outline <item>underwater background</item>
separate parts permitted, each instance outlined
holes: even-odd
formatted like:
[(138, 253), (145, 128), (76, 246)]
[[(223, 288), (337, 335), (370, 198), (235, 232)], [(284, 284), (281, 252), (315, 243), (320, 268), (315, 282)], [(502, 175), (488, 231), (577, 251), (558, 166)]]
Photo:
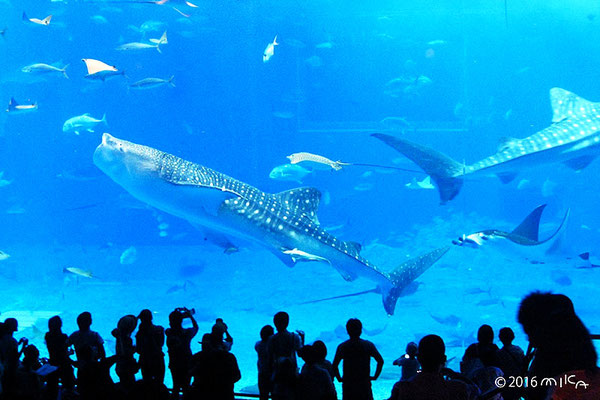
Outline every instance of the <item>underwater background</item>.
[[(577, 255), (585, 251), (598, 257), (600, 233), (598, 161), (578, 173), (557, 163), (525, 171), (507, 185), (494, 178), (468, 179), (458, 197), (442, 207), (436, 190), (410, 190), (405, 184), (425, 178), (416, 165), (369, 134), (380, 131), (427, 145), (469, 164), (494, 153), (503, 137), (523, 138), (551, 125), (550, 88), (561, 87), (591, 101), (600, 101), (600, 5), (590, 0), (517, 2), (513, 1), (380, 1), (369, 4), (356, 1), (198, 1), (195, 8), (174, 0), (163, 5), (102, 1), (0, 1), (0, 101), (39, 105), (37, 110), (21, 114), (1, 112), (0, 129), (0, 251), (11, 256), (0, 261), (0, 318), (18, 317), (21, 336), (27, 336), (44, 352), (43, 336), (49, 316), (60, 314), (69, 333), (75, 330), (75, 317), (85, 309), (93, 313), (93, 328), (104, 337), (108, 354), (115, 352), (110, 332), (120, 317), (148, 308), (155, 312), (154, 322), (167, 327), (169, 312), (179, 306), (195, 307), (201, 331), (207, 332), (218, 316), (228, 324), (243, 377), (235, 389), (256, 392), (256, 357), (253, 347), (261, 329), (279, 309), (291, 313), (290, 328), (306, 330), (307, 342), (323, 339), (332, 357), (336, 346), (347, 338), (344, 325), (351, 316), (363, 320), (365, 338), (374, 342), (386, 360), (383, 375), (374, 385), (375, 398), (387, 396), (401, 372), (391, 361), (403, 354), (406, 344), (432, 332), (444, 337), (451, 368), (458, 369), (458, 361), (481, 324), (513, 327), (517, 343), (526, 349), (527, 341), (515, 318), (520, 299), (532, 290), (549, 290), (570, 295), (579, 314), (592, 333), (600, 333), (598, 270), (576, 268)], [(103, 132), (162, 150), (214, 169), (272, 194), (304, 185), (317, 188), (323, 193), (319, 214), (321, 226), (341, 239), (361, 243), (363, 257), (386, 270), (466, 234), (488, 228), (511, 230), (537, 205), (548, 204), (542, 218), (541, 238), (554, 231), (568, 208), (571, 212), (561, 253), (533, 261), (527, 254), (487, 253), (457, 246), (420, 277), (398, 301), (394, 316), (387, 316), (376, 293), (310, 304), (304, 302), (371, 289), (370, 281), (345, 282), (335, 270), (324, 263), (301, 263), (291, 270), (264, 248), (238, 243), (239, 251), (229, 255), (210, 243), (187, 222), (139, 202), (95, 167), (91, 158)], [(337, 160), (410, 169), (416, 172), (352, 165), (337, 171), (312, 171), (297, 181), (271, 179), (270, 170), (288, 162), (286, 156), (303, 150)], [(87, 80), (83, 58), (99, 59), (126, 73), (103, 81)], [(65, 120), (86, 113), (107, 120), (88, 132), (62, 132)], [(165, 30), (169, 41), (156, 49), (117, 51), (119, 44), (159, 39)], [(21, 71), (34, 62), (65, 66), (69, 79), (58, 73), (39, 75)], [(127, 86), (145, 77), (171, 78), (174, 84), (139, 91)], [(93, 279), (62, 273), (67, 266), (93, 272)], [(53, 17), (47, 27), (21, 20), (24, 10), (29, 18)], [(263, 62), (263, 52), (276, 35), (278, 44), (268, 62)]]

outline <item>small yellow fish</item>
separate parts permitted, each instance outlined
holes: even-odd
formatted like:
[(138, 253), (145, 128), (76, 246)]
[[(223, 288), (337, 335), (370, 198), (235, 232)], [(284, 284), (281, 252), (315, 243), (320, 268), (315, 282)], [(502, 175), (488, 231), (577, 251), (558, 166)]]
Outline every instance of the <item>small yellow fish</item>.
[(293, 262), (302, 261), (316, 261), (325, 262), (331, 264), (329, 260), (323, 257), (317, 256), (295, 248), (290, 250), (282, 250), (283, 253), (291, 256)]
[(85, 271), (79, 268), (75, 267), (67, 267), (63, 268), (63, 273), (69, 273), (87, 278), (93, 278), (93, 275), (91, 271)]
[(303, 163), (308, 164), (312, 167), (316, 169), (322, 168), (324, 166), (329, 167), (337, 171), (342, 169), (342, 166), (351, 165), (350, 163), (346, 163), (339, 161), (333, 161), (323, 156), (318, 155), (306, 152), (300, 152), (287, 156), (291, 164), (296, 164)]

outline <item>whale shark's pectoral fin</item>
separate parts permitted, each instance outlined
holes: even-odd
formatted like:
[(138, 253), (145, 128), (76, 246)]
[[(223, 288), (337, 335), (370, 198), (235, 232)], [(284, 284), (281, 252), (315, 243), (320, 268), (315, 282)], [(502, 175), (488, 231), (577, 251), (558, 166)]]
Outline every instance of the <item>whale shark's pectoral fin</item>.
[(576, 171), (580, 171), (587, 167), (595, 158), (595, 156), (587, 155), (588, 156), (584, 156), (565, 161), (564, 164), (568, 166), (570, 168)]
[(317, 189), (309, 187), (302, 187), (293, 189), (275, 194), (275, 195), (282, 203), (286, 207), (293, 211), (296, 211), (304, 214), (314, 223), (319, 224), (317, 214), (321, 196), (321, 192)]
[(505, 184), (509, 183), (512, 181), (516, 178), (517, 174), (516, 172), (506, 172), (508, 173), (497, 174), (498, 177), (504, 185)]
[(199, 231), (203, 237), (204, 241), (208, 242), (217, 246), (218, 247), (223, 249), (225, 254), (230, 254), (237, 251), (233, 250), (239, 247), (232, 243), (232, 242), (228, 236), (222, 233), (205, 227), (194, 223), (190, 224)]
[(357, 277), (355, 274), (351, 274), (350, 272), (346, 271), (339, 267), (333, 264), (332, 263), (333, 268), (340, 274), (345, 281), (350, 282), (354, 281)]

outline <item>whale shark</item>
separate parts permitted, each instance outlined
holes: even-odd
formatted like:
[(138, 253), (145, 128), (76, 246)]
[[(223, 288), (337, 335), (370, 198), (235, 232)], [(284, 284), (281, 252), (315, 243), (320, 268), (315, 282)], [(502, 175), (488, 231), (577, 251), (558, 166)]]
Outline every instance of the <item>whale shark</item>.
[(561, 247), (570, 212), (569, 208), (565, 213), (560, 223), (553, 233), (544, 239), (540, 239), (539, 234), (539, 228), (541, 217), (547, 204), (542, 204), (529, 213), (524, 219), (516, 228), (509, 232), (498, 229), (488, 229), (468, 234), (464, 234), (457, 239), (452, 241), (454, 245), (473, 248), (491, 248), (504, 254), (517, 253), (537, 262), (550, 254), (558, 252)]
[(600, 103), (586, 100), (564, 89), (553, 88), (549, 91), (553, 114), (552, 123), (549, 127), (523, 139), (509, 138), (503, 141), (495, 154), (469, 165), (465, 165), (429, 147), (400, 138), (378, 133), (372, 135), (395, 149), (414, 162), (432, 177), (438, 189), (442, 205), (451, 200), (459, 193), (465, 177), (481, 175), (497, 175), (504, 184), (512, 181), (520, 171), (532, 167), (552, 163), (563, 163), (577, 171), (581, 170), (591, 163), (600, 153)]
[(382, 297), (385, 310), (389, 315), (393, 314), (397, 300), (403, 289), (429, 268), (447, 252), (451, 246), (439, 248), (403, 263), (390, 273), (378, 268), (360, 255), (360, 245), (338, 239), (321, 228), (317, 216), (321, 194), (316, 188), (302, 187), (275, 194), (266, 193), (250, 185), (209, 168), (150, 147), (125, 141), (104, 133), (101, 143), (94, 152), (93, 159), (96, 166), (133, 196), (142, 201), (165, 212), (187, 220), (194, 225), (229, 236), (240, 238), (266, 247), (288, 266), (293, 266), (296, 261), (308, 261), (307, 257), (299, 259), (296, 253), (309, 254), (314, 261), (321, 261), (337, 270), (345, 280), (350, 281), (360, 277), (373, 281)]

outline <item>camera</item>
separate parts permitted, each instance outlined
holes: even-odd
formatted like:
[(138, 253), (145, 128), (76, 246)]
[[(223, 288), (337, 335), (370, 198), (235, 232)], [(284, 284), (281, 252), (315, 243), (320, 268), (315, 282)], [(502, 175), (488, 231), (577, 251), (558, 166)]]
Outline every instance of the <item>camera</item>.
[(179, 307), (174, 310), (184, 316), (188, 316), (187, 315), (191, 316), (195, 314), (195, 310), (193, 307), (191, 310), (185, 307)]

